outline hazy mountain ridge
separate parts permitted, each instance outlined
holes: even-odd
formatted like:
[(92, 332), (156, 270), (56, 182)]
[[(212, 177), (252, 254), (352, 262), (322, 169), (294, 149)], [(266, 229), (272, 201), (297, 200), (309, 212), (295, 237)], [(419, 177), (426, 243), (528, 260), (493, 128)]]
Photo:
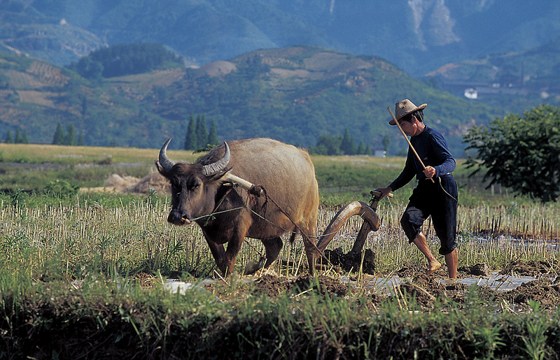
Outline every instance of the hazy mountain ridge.
[[(283, 0), (246, 0), (242, 2), (230, 0), (174, 0), (166, 2), (122, 0), (12, 0), (0, 7), (0, 15), (5, 21), (4, 26), (0, 25), (0, 41), (6, 42), (5, 29), (37, 23), (57, 24), (63, 19), (70, 26), (80, 27), (97, 38), (86, 46), (75, 44), (85, 40), (76, 39), (73, 46), (79, 49), (97, 45), (138, 42), (159, 42), (174, 49), (184, 56), (202, 65), (215, 60), (228, 59), (257, 49), (303, 45), (317, 46), (357, 55), (375, 55), (386, 59), (417, 77), (446, 63), (481, 57), (489, 53), (527, 50), (551, 41), (560, 30), (560, 3), (553, 0), (530, 2), (522, 0), (476, 0), (467, 2), (460, 0), (412, 0), (382, 1), (360, 0), (345, 2), (330, 0), (289, 1)], [(27, 48), (28, 52), (50, 62), (62, 64), (55, 51), (37, 51)], [(50, 28), (52, 42), (65, 42)]]

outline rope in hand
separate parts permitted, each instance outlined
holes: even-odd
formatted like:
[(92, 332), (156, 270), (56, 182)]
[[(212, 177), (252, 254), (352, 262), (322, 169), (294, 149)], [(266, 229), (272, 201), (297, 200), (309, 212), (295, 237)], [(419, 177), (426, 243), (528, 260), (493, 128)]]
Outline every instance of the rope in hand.
[(456, 198), (448, 192), (445, 189), (442, 184), (441, 177), (438, 177), (438, 183), (443, 192), (452, 199), (456, 202), (458, 202), (457, 198)]

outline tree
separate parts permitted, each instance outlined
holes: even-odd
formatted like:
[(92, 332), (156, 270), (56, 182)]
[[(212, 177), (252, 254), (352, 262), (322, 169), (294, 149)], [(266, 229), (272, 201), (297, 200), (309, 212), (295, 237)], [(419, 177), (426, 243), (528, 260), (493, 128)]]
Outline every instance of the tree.
[(13, 143), (14, 141), (14, 139), (11, 131), (8, 131), (6, 134), (6, 136), (4, 142), (7, 143)]
[(28, 142), (27, 135), (25, 131), (24, 130), (16, 129), (15, 138), (14, 142), (18, 144), (27, 144)]
[(210, 128), (208, 135), (207, 144), (210, 145), (216, 145), (220, 142), (219, 141), (217, 134), (217, 127), (215, 122), (214, 119), (211, 123)]
[(386, 153), (387, 152), (391, 141), (389, 136), (386, 133), (384, 136), (383, 134), (382, 141), (383, 149)]
[(491, 179), (488, 187), (495, 183), (508, 187), (518, 194), (526, 194), (533, 198), (537, 198), (544, 202), (555, 201), (560, 194), (560, 108), (547, 105), (542, 105), (524, 113), (523, 117), (511, 114), (501, 119), (496, 119), (490, 123), (488, 127), (479, 126), (471, 128), (464, 138), (468, 144), (467, 151), (475, 149), (477, 153), (467, 159), (467, 166), (475, 169), (471, 175), (484, 168), (487, 170), (484, 176), (484, 180)]
[(59, 123), (58, 123), (53, 136), (52, 144), (55, 145), (60, 145), (64, 144), (64, 142), (65, 138), (63, 129), (61, 124)]
[(83, 146), (85, 144), (84, 135), (83, 131), (80, 131), (78, 136), (77, 143), (76, 145), (81, 146)]
[(341, 151), (340, 146), (342, 139), (340, 136), (325, 135), (321, 135), (319, 138), (315, 147), (311, 149), (313, 153), (324, 155), (340, 155)]
[(75, 127), (71, 124), (70, 123), (67, 127), (67, 131), (65, 137), (64, 144), (67, 145), (76, 145), (77, 142), (76, 135)]
[(185, 138), (184, 149), (187, 150), (195, 150), (198, 146), (196, 137), (195, 126), (195, 120), (193, 116), (192, 115), (189, 117), (189, 121)]
[(206, 121), (204, 116), (200, 115), (198, 116), (197, 116), (195, 132), (196, 136), (197, 148), (202, 148), (206, 147), (207, 143), (206, 142), (208, 138), (208, 134), (206, 126)]
[(103, 77), (111, 77), (142, 73), (157, 69), (183, 65), (181, 58), (160, 44), (139, 43), (141, 44), (119, 44), (95, 50), (85, 57), (81, 58), (78, 62), (70, 65), (69, 67), (75, 70), (83, 77), (94, 80)]
[(348, 129), (346, 128), (344, 132), (340, 146), (341, 151), (345, 154), (347, 155), (351, 155), (356, 153), (356, 147), (353, 139), (349, 133)]
[(360, 142), (356, 150), (356, 154), (363, 155), (369, 154), (368, 153), (368, 149), (366, 145), (362, 142)]

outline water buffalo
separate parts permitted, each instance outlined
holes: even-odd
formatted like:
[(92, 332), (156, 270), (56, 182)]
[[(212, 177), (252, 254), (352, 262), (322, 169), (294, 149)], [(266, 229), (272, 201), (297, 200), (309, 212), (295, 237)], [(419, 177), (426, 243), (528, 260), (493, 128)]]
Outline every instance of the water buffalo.
[[(235, 261), (245, 237), (260, 239), (264, 245), (266, 254), (265, 268), (270, 266), (277, 258), (283, 245), (281, 235), (291, 233), (292, 241), (297, 232), (303, 237), (310, 273), (314, 270), (315, 260), (345, 220), (334, 219), (328, 229), (330, 234), (324, 242), (317, 238), (317, 218), (319, 203), (319, 192), (313, 163), (306, 151), (275, 140), (264, 138), (256, 138), (228, 142), (215, 148), (192, 164), (170, 161), (166, 152), (171, 139), (167, 140), (161, 148), (156, 166), (159, 172), (171, 182), (172, 206), (167, 221), (177, 225), (186, 225), (195, 222), (200, 226), (218, 267), (226, 275), (233, 273)], [(376, 216), (364, 203), (356, 202), (341, 211), (343, 219), (353, 215), (366, 213), (366, 217), (373, 227), (378, 226)], [(253, 185), (264, 191), (261, 196)], [(227, 251), (223, 246), (227, 243)]]

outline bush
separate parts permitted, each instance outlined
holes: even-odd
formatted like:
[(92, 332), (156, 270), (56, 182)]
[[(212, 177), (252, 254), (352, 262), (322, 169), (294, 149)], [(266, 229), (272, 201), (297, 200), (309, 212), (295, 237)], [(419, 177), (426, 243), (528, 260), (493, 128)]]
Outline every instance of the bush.
[(476, 157), (468, 157), (467, 166), (476, 168), (473, 174), (483, 168), (487, 169), (484, 179), (491, 179), (489, 186), (495, 183), (508, 187), (518, 194), (526, 194), (533, 198), (537, 198), (544, 202), (555, 201), (560, 194), (560, 108), (547, 105), (542, 105), (527, 112), (521, 117), (511, 114), (502, 119), (497, 119), (491, 122), (488, 127), (479, 126), (471, 128), (465, 137), (465, 141), (469, 144), (467, 150), (476, 149)]
[(73, 185), (68, 182), (64, 180), (53, 180), (48, 183), (43, 191), (46, 195), (60, 198), (64, 198), (73, 196), (78, 193), (79, 187), (75, 185)]

